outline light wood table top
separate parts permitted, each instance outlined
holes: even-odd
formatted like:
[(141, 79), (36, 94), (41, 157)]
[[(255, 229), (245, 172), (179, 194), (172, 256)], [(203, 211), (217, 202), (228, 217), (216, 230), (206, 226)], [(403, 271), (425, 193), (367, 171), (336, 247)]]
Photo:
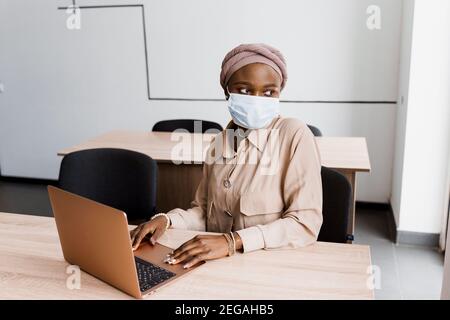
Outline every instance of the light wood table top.
[[(63, 156), (75, 151), (98, 148), (119, 148), (132, 150), (146, 154), (156, 160), (165, 162), (178, 161), (192, 163), (202, 163), (205, 158), (207, 148), (211, 140), (216, 134), (184, 133), (154, 132), (144, 131), (116, 130), (106, 133), (87, 141), (74, 146), (59, 151), (58, 155)], [(370, 171), (370, 164), (367, 146), (365, 137), (316, 137), (316, 139), (323, 166), (341, 170), (358, 171), (366, 172)], [(181, 155), (179, 152), (172, 152), (181, 141), (189, 144), (193, 147), (187, 153), (185, 149)]]
[[(208, 262), (146, 298), (149, 299), (331, 299), (373, 299), (373, 290), (366, 285), (369, 275), (367, 271), (371, 263), (369, 246), (327, 243), (319, 242), (308, 247), (297, 249), (262, 250), (246, 254), (238, 254), (234, 256)], [(0, 213), (0, 299), (131, 299), (131, 297), (82, 271), (81, 288), (71, 290), (66, 287), (67, 278), (66, 269), (68, 264), (63, 258), (55, 223), (53, 218), (5, 213)], [(162, 244), (175, 248), (185, 241), (193, 237), (197, 232), (170, 229), (160, 240)]]

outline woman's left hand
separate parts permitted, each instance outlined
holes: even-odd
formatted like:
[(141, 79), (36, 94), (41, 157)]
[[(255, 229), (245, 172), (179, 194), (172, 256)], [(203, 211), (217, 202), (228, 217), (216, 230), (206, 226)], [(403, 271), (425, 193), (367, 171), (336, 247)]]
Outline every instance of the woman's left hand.
[(224, 236), (220, 235), (197, 235), (197, 236), (183, 244), (170, 255), (169, 255), (165, 261), (172, 264), (184, 263), (184, 268), (188, 268), (202, 261), (220, 258), (224, 257), (228, 255), (228, 243)]

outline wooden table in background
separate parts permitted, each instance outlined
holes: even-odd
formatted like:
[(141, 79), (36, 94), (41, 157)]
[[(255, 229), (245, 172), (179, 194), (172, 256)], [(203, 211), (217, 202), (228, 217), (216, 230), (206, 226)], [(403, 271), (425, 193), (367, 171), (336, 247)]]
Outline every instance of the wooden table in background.
[[(177, 207), (185, 209), (189, 208), (202, 175), (202, 164), (205, 158), (205, 152), (211, 140), (216, 134), (184, 133), (176, 133), (121, 130), (116, 130), (99, 136), (75, 146), (59, 150), (58, 155), (63, 156), (75, 151), (98, 148), (118, 148), (131, 150), (143, 153), (151, 157), (157, 161), (159, 170), (157, 200), (158, 211), (165, 212)], [(349, 234), (354, 234), (355, 212), (356, 176), (357, 172), (370, 172), (370, 164), (366, 141), (364, 137), (315, 137), (319, 149), (322, 165), (339, 171), (347, 177), (352, 186), (353, 193), (352, 206), (349, 212)], [(180, 144), (180, 140), (191, 145), (191, 149), (181, 154), (175, 151)]]
[[(175, 299), (179, 300), (204, 299), (373, 299), (374, 293), (367, 285), (369, 275), (368, 270), (371, 262), (369, 246), (318, 242), (308, 247), (297, 249), (263, 250), (247, 253), (208, 262), (190, 273), (162, 288), (146, 299)], [(66, 269), (69, 265), (63, 258), (54, 218), (6, 213), (0, 213), (0, 299), (131, 299), (131, 297), (82, 271), (80, 289), (68, 289), (66, 283), (68, 276)], [(175, 248), (198, 233), (197, 232), (169, 229), (159, 242), (170, 247)]]

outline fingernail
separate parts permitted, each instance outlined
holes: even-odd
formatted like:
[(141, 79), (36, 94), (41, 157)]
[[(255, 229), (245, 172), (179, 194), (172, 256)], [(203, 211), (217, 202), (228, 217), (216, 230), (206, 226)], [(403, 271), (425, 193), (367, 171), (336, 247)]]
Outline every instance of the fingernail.
[(155, 245), (155, 240), (153, 239), (151, 239), (151, 244), (154, 245)]
[(182, 267), (185, 269), (189, 268), (189, 264), (186, 264)]

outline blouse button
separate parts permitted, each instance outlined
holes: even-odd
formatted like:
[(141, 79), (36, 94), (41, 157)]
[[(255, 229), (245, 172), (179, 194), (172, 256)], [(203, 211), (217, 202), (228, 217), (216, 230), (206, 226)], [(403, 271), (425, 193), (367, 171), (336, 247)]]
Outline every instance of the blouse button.
[(231, 183), (228, 179), (224, 181), (224, 187), (226, 188), (230, 188), (231, 187)]

